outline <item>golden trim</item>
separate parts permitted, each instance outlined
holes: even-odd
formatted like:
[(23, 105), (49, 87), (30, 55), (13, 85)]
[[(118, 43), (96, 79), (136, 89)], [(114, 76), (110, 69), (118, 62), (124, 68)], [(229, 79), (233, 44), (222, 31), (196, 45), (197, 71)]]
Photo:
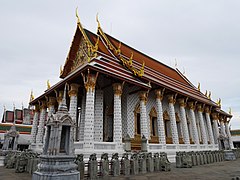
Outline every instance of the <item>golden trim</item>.
[(85, 77), (83, 73), (81, 73), (83, 78), (85, 88), (88, 93), (90, 90), (93, 92), (95, 88), (97, 79), (99, 72), (97, 72), (95, 76), (95, 74), (90, 74), (90, 72), (88, 68), (88, 72), (86, 76)]
[(146, 91), (140, 91), (139, 93), (139, 97), (140, 101), (144, 101), (145, 105), (146, 105), (147, 100), (148, 96), (148, 92)]
[(118, 83), (114, 83), (113, 86), (114, 95), (121, 96), (122, 94), (122, 84)]
[(96, 57), (97, 55), (98, 46), (99, 40), (99, 36), (95, 44), (94, 46), (88, 37), (83, 27), (80, 22), (80, 17), (79, 19), (77, 8), (76, 9), (77, 25), (79, 28), (79, 29), (81, 32), (85, 41), (86, 41), (88, 52), (87, 51), (88, 58), (88, 62), (90, 62), (92, 58)]
[(217, 105), (221, 107), (221, 98), (219, 98), (216, 103), (217, 103)]
[(51, 81), (47, 80), (47, 89), (50, 89), (51, 87), (50, 82)]
[(208, 98), (209, 99), (211, 100), (211, 91), (209, 91)]
[(198, 82), (198, 83), (198, 87), (197, 88), (199, 92), (201, 87), (200, 82)]
[(133, 52), (132, 52), (130, 57), (127, 60), (121, 53), (121, 42), (119, 42), (119, 45), (117, 49), (110, 41), (107, 37), (103, 30), (102, 29), (100, 23), (98, 19), (98, 14), (96, 17), (96, 20), (98, 24), (98, 32), (105, 41), (108, 47), (112, 52), (114, 55), (114, 56), (118, 57), (121, 61), (124, 67), (125, 67), (131, 71), (132, 71), (135, 76), (142, 77), (144, 75), (144, 71), (145, 63), (143, 60), (142, 66), (139, 70), (134, 67), (133, 66), (133, 61), (132, 63), (133, 57)]
[(78, 88), (81, 86), (78, 84), (72, 83), (74, 84), (70, 84), (71, 89), (70, 90), (68, 93), (68, 94), (70, 97), (73, 96), (77, 96), (78, 90)]
[(30, 97), (30, 101), (29, 102), (33, 101), (34, 99), (33, 91), (31, 89)]

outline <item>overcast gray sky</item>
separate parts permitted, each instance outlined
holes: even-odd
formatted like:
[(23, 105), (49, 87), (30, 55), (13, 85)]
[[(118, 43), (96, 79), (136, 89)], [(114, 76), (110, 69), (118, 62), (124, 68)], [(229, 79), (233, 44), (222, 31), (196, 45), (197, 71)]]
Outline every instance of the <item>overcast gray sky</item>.
[(231, 122), (231, 128), (240, 130), (240, 80), (239, 76), (240, 60), (240, 10), (240, 0), (148, 0), (120, 0), (116, 1), (110, 0), (81, 0), (75, 1), (67, 0), (63, 1), (53, 0), (32, 1), (28, 0), (14, 1), (2, 1), (0, 3), (0, 110), (1, 116), (4, 104), (7, 109), (13, 109), (13, 102), (19, 109), (23, 105), (28, 106), (30, 91), (33, 90), (35, 97), (41, 95), (47, 87), (46, 83), (49, 78), (51, 85), (59, 81), (59, 69), (64, 63), (70, 47), (76, 28), (75, 10), (77, 6), (82, 25), (95, 33), (97, 28), (96, 16), (99, 12), (99, 19), (105, 32), (150, 56), (174, 68), (176, 58), (178, 66), (181, 71), (185, 69), (186, 75), (195, 86), (200, 81), (202, 91), (211, 90), (213, 100), (222, 99), (222, 109), (226, 111), (231, 107), (234, 115)]

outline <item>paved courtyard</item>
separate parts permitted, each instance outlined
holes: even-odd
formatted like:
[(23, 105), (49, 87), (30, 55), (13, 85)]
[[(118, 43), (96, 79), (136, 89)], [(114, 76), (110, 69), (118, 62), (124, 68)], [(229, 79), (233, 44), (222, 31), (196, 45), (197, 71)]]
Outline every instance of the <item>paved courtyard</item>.
[[(172, 169), (170, 172), (166, 172), (150, 173), (141, 175), (122, 177), (124, 176), (116, 177), (110, 177), (109, 180), (164, 180), (209, 180), (230, 180), (234, 177), (239, 176), (240, 178), (240, 159), (239, 159), (235, 161), (228, 161), (211, 164), (206, 165), (196, 166), (192, 168), (184, 169), (175, 168), (175, 164), (172, 164)], [(0, 167), (0, 180), (30, 180), (32, 176), (27, 173), (15, 173), (15, 169), (7, 169), (3, 167)]]

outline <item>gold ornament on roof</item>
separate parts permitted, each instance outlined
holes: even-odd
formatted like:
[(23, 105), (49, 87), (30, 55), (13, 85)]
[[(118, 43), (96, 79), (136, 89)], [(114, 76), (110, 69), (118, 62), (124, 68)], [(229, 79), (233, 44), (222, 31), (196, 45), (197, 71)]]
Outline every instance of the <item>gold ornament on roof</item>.
[(198, 91), (200, 91), (200, 83), (198, 81)]
[(137, 68), (133, 67), (133, 52), (132, 52), (130, 57), (129, 58), (125, 58), (124, 55), (121, 54), (121, 42), (119, 42), (119, 44), (118, 48), (115, 47), (108, 38), (107, 36), (102, 29), (100, 23), (98, 19), (98, 15), (97, 13), (96, 20), (98, 24), (98, 30), (97, 34), (100, 34), (103, 39), (106, 43), (107, 47), (108, 47), (115, 57), (121, 60), (124, 67), (125, 67), (131, 71), (132, 71), (135, 76), (141, 77), (145, 74), (144, 73), (145, 62), (143, 61), (142, 67), (139, 69), (135, 69)]
[(211, 91), (209, 91), (208, 98), (209, 99), (211, 99)]
[(30, 102), (34, 100), (34, 97), (32, 89), (31, 91), (30, 98)]
[(50, 82), (51, 81), (47, 80), (47, 89), (50, 89), (51, 87)]
[(221, 98), (219, 98), (216, 103), (217, 103), (218, 106), (221, 106)]
[(232, 115), (232, 110), (230, 106), (229, 110), (229, 114)]
[(206, 89), (205, 96), (207, 96), (208, 92)]
[(61, 64), (60, 69), (60, 77), (63, 73), (63, 69)]
[(92, 58), (96, 57), (97, 55), (98, 46), (99, 38), (96, 42), (94, 46), (88, 37), (83, 27), (80, 22), (80, 19), (78, 15), (78, 11), (77, 9), (79, 8), (76, 8), (77, 26), (78, 24), (79, 29), (81, 32), (85, 41), (86, 41), (87, 47), (88, 62), (90, 62)]

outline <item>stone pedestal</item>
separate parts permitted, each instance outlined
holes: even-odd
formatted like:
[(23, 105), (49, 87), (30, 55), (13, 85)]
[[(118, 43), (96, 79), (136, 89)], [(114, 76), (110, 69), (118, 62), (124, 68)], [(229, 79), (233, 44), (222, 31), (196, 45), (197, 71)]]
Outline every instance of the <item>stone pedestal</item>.
[(236, 160), (236, 157), (233, 151), (231, 150), (224, 150), (224, 159), (227, 161), (231, 161)]
[[(57, 180), (76, 179), (80, 179), (80, 174), (77, 170), (76, 172), (77, 165), (73, 163), (73, 161), (75, 158), (75, 156), (70, 157), (68, 156), (60, 156), (62, 157), (56, 156), (41, 156), (41, 162), (38, 166), (38, 171), (34, 172), (34, 173), (32, 177), (33, 180)], [(51, 166), (49, 164), (50, 162)]]

